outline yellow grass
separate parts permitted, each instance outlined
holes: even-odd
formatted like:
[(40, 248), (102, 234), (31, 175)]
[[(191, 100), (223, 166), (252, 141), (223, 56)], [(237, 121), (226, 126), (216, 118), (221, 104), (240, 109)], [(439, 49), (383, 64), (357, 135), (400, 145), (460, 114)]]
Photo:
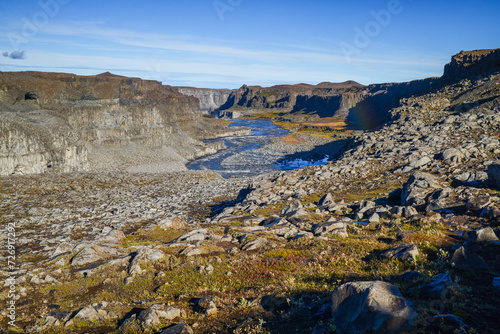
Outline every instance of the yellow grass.
[(293, 134), (288, 134), (288, 135), (283, 137), (282, 140), (284, 143), (292, 145), (299, 145), (303, 143), (303, 140), (301, 140), (298, 138)]

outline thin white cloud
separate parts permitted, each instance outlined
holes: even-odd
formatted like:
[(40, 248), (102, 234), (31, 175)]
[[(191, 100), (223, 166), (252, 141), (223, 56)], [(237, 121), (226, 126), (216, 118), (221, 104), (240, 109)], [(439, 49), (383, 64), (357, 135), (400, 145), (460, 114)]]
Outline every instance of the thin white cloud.
[[(98, 22), (74, 22), (62, 24), (50, 22), (30, 43), (30, 58), (23, 61), (27, 68), (70, 69), (91, 74), (107, 71), (118, 71), (124, 75), (132, 74), (138, 76), (168, 82), (172, 79), (181, 82), (205, 82), (225, 84), (232, 83), (232, 87), (246, 83), (259, 84), (296, 83), (300, 82), (317, 83), (324, 81), (339, 81), (354, 80), (366, 84), (390, 70), (394, 79), (409, 75), (406, 71), (410, 68), (416, 72), (415, 78), (423, 77), (423, 73), (432, 72), (432, 68), (441, 69), (444, 64), (423, 57), (417, 53), (395, 48), (391, 58), (376, 55), (365, 50), (349, 64), (340, 51), (336, 52), (334, 46), (324, 46), (308, 45), (261, 43), (254, 41), (232, 41), (220, 39), (203, 39), (195, 36), (162, 34), (120, 29), (108, 29)], [(8, 42), (5, 36), (0, 35), (0, 45)], [(3, 58), (13, 69), (17, 66), (7, 58)]]
[[(271, 63), (312, 62), (326, 64), (340, 64), (349, 65), (346, 59), (340, 52), (336, 53), (334, 51), (315, 47), (299, 46), (291, 44), (273, 44), (283, 49), (274, 51), (238, 48), (231, 46), (206, 44), (205, 40), (191, 36), (182, 35), (178, 36), (172, 35), (144, 33), (135, 31), (119, 29), (107, 29), (97, 26), (87, 26), (83, 27), (60, 25), (49, 25), (44, 29), (44, 33), (59, 36), (78, 36), (91, 39), (105, 41), (124, 46), (170, 51), (183, 52), (201, 55), (208, 55), (218, 57), (265, 62)], [(353, 63), (386, 64), (412, 66), (443, 66), (435, 61), (419, 57), (377, 58), (367, 54), (367, 56), (353, 57)], [(241, 41), (233, 42), (226, 40), (226, 44), (237, 45)], [(305, 53), (302, 49), (310, 51)]]

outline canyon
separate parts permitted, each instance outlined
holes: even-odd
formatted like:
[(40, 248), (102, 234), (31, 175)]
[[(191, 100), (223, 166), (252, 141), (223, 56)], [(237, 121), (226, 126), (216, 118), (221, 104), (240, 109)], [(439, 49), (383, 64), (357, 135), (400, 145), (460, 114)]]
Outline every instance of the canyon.
[[(443, 333), (499, 333), (500, 293), (500, 49), (462, 52), (452, 57), (441, 78), (364, 86), (356, 83), (275, 86), (267, 88), (245, 86), (230, 92), (220, 112), (248, 115), (278, 111), (299, 124), (301, 119), (335, 117), (352, 123), (349, 132), (301, 132), (292, 128), (257, 149), (246, 149), (220, 163), (232, 166), (247, 162), (249, 170), (259, 169), (251, 163), (282, 149), (290, 160), (300, 157), (302, 147), (331, 154), (330, 160), (320, 165), (224, 179), (216, 170), (184, 170), (187, 160), (222, 148), (212, 142), (215, 137), (250, 135), (242, 128), (226, 126), (229, 121), (203, 117), (201, 98), (179, 94), (179, 88), (148, 81), (105, 74), (90, 77), (32, 72), (0, 73), (0, 163), (5, 174), (0, 177), (0, 236), (15, 233), (15, 266), (0, 269), (0, 298), (15, 304), (15, 324), (8, 310), (0, 309), (0, 325), (13, 333), (114, 333), (118, 334), (231, 333)], [(223, 101), (214, 99), (217, 89), (186, 93), (204, 95), (209, 109)], [(140, 164), (163, 164), (171, 168), (148, 174)], [(0, 260), (8, 264), (9, 253), (3, 252)], [(315, 138), (313, 145), (303, 137)]]
[(345, 122), (353, 129), (363, 130), (376, 128), (387, 123), (391, 117), (390, 110), (399, 106), (401, 99), (426, 94), (471, 75), (486, 74), (498, 68), (499, 50), (482, 50), (457, 54), (445, 68), (444, 76), (403, 83), (372, 84), (365, 86), (355, 82), (285, 85), (279, 85), (266, 88), (245, 85), (235, 90), (164, 86), (159, 82), (117, 76), (109, 73), (85, 77), (68, 74), (57, 74), (34, 72), (0, 72), (0, 139), (0, 175), (30, 174), (51, 171), (62, 172), (132, 168), (168, 162), (171, 166), (158, 169), (183, 170), (188, 161), (216, 152), (224, 147), (222, 142), (208, 144), (202, 140), (238, 134), (249, 135), (249, 131), (229, 132), (224, 124), (203, 116), (208, 113), (230, 118), (265, 110), (283, 112), (293, 116), (310, 115), (321, 118), (332, 118)]

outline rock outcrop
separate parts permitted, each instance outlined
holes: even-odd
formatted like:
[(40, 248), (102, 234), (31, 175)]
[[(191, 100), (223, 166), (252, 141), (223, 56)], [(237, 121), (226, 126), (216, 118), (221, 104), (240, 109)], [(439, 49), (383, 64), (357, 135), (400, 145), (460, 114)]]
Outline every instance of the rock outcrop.
[(70, 74), (53, 74), (37, 72), (2, 72), (0, 78), (0, 175), (41, 173), (53, 170), (64, 172), (98, 169), (149, 162), (154, 155), (159, 161), (163, 158), (176, 159), (180, 162), (213, 152), (220, 148), (207, 146), (195, 138), (208, 138), (213, 131), (217, 131), (217, 126), (208, 124), (201, 117), (198, 99), (180, 94), (172, 87), (164, 86), (159, 82), (117, 76), (107, 73), (96, 76), (78, 76)]
[(455, 81), (469, 77), (470, 78), (478, 76), (483, 76), (498, 71), (500, 67), (500, 49), (492, 49), (488, 50), (462, 51), (461, 52), (453, 56), (451, 62), (445, 66), (443, 79), (447, 81)]

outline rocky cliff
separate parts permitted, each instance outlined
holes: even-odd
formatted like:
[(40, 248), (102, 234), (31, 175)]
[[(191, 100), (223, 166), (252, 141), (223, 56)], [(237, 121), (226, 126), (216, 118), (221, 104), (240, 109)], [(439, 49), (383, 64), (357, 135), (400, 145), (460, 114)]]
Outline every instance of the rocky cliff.
[(485, 74), (492, 73), (500, 69), (500, 49), (491, 49), (489, 50), (461, 51), (459, 54), (453, 56), (451, 62), (445, 66), (443, 79), (449, 81), (456, 81), (467, 77), (484, 76)]
[(243, 86), (231, 94), (226, 103), (219, 109), (224, 110), (236, 108), (261, 109), (268, 109), (280, 111), (290, 111), (296, 114), (309, 114), (321, 117), (332, 117), (347, 121), (362, 129), (374, 128), (387, 122), (389, 116), (388, 111), (398, 105), (400, 99), (417, 94), (423, 94), (435, 87), (439, 81), (436, 77), (431, 79), (420, 80), (404, 83), (372, 84), (374, 85), (364, 86), (352, 81), (341, 83), (322, 83), (315, 86), (306, 84), (290, 85), (281, 85), (265, 88), (258, 86)]
[(198, 99), (180, 94), (172, 87), (164, 86), (159, 82), (117, 76), (107, 73), (96, 76), (78, 76), (70, 74), (55, 74), (32, 72), (0, 73), (0, 175), (40, 173), (51, 170), (68, 171), (109, 168), (148, 162), (177, 155), (178, 159), (188, 159), (214, 152), (216, 148), (206, 146), (195, 138), (207, 136), (213, 129), (200, 116)]
[(222, 105), (226, 103), (232, 91), (227, 89), (209, 89), (186, 87), (178, 87), (178, 92), (182, 94), (195, 97), (199, 99), (200, 103), (200, 110), (210, 112), (219, 109)]
[(373, 84), (368, 86), (364, 86), (352, 81), (341, 83), (322, 83), (315, 86), (306, 84), (290, 85), (281, 85), (265, 88), (258, 86), (243, 86), (231, 94), (225, 104), (221, 106), (222, 111), (233, 108), (266, 109), (288, 111), (298, 114), (313, 114), (322, 117), (335, 117), (348, 122), (354, 127), (362, 129), (370, 129), (375, 128), (387, 122), (390, 117), (389, 110), (400, 105), (399, 101), (402, 99), (425, 94), (439, 89), (443, 86), (462, 79), (495, 72), (500, 68), (500, 49), (495, 50), (479, 50), (467, 52), (462, 52), (452, 57), (451, 62), (445, 66), (445, 71), (443, 77), (400, 83)]

